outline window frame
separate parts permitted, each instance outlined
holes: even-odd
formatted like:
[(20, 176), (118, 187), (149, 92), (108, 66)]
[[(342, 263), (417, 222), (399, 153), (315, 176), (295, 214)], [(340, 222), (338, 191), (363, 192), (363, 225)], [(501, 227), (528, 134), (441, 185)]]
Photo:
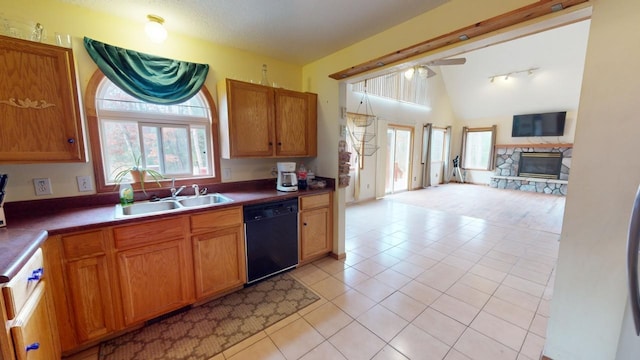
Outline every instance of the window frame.
[[(498, 126), (494, 125), (490, 127), (481, 127), (475, 128), (463, 127), (462, 136), (462, 143), (461, 160), (459, 165), (461, 169), (472, 170), (489, 171), (493, 171), (495, 168), (495, 152), (496, 130)], [(489, 152), (489, 160), (486, 168), (475, 168), (466, 166), (466, 159), (467, 137), (469, 133), (478, 133), (481, 132), (489, 132), (491, 135), (491, 140)]]
[[(100, 69), (96, 69), (88, 83), (86, 93), (85, 106), (87, 122), (87, 129), (92, 162), (97, 193), (108, 193), (117, 192), (117, 188), (112, 184), (106, 183), (104, 170), (100, 132), (100, 123), (96, 106), (97, 95), (99, 87), (105, 76)], [(211, 94), (204, 84), (200, 92), (209, 107), (209, 115), (211, 120), (210, 129), (213, 152), (211, 168), (213, 172), (213, 176), (202, 176), (176, 179), (175, 184), (180, 186), (194, 184), (203, 185), (221, 183), (221, 178), (220, 167), (219, 124), (218, 113), (216, 105)], [(171, 187), (171, 178), (161, 181), (161, 188), (157, 187), (153, 179), (145, 182), (145, 189), (150, 197), (154, 190), (167, 189)], [(134, 190), (142, 190), (139, 184), (132, 184)], [(148, 123), (161, 124), (161, 121), (149, 119)]]

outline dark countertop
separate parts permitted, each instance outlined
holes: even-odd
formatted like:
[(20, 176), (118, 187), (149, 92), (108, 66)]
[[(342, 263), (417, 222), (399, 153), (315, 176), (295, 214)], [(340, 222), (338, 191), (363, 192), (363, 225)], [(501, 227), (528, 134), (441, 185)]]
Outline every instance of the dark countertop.
[(9, 228), (0, 228), (0, 284), (10, 281), (17, 273), (33, 254), (47, 238), (47, 232), (43, 230), (13, 229)]
[(157, 219), (235, 206), (282, 200), (307, 195), (330, 192), (334, 190), (335, 183), (330, 178), (326, 188), (313, 190), (302, 190), (295, 192), (279, 192), (270, 184), (263, 181), (246, 182), (240, 185), (222, 185), (218, 187), (210, 187), (210, 193), (218, 192), (233, 200), (232, 202), (206, 207), (195, 208), (160, 214), (153, 214), (131, 218), (115, 218), (115, 207), (118, 198), (111, 195), (107, 198), (101, 195), (67, 198), (30, 201), (17, 204), (5, 203), (5, 210), (7, 217), (7, 228), (0, 228), (0, 284), (10, 280), (49, 235), (56, 235), (108, 226), (121, 225), (151, 219)]

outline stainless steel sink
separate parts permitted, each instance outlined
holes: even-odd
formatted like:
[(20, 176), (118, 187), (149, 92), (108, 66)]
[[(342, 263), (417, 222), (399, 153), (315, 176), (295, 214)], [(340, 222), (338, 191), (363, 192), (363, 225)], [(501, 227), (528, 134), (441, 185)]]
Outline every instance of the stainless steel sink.
[(171, 198), (164, 199), (159, 201), (153, 201), (138, 202), (130, 205), (124, 206), (117, 204), (115, 218), (122, 218), (158, 214), (178, 211), (196, 207), (205, 207), (218, 205), (233, 201), (233, 200), (218, 193), (211, 194), (194, 197), (179, 197), (175, 200)]
[(178, 201), (182, 206), (189, 207), (203, 206), (212, 205), (230, 202), (233, 200), (220, 194), (212, 194), (204, 195), (196, 197), (185, 198)]

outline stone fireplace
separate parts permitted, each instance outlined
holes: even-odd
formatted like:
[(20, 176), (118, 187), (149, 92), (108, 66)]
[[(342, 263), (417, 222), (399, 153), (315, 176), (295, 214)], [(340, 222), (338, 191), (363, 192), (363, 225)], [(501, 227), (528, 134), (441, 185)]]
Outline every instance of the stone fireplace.
[(572, 144), (533, 144), (529, 145), (496, 145), (496, 165), (494, 173), (491, 177), (490, 186), (496, 188), (517, 190), (562, 195), (566, 195), (572, 156)]

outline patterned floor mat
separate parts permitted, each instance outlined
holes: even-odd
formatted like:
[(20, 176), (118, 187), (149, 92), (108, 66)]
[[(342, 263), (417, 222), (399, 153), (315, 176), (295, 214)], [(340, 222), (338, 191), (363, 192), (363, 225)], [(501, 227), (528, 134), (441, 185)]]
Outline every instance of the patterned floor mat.
[(165, 360), (193, 360), (208, 359), (318, 300), (318, 296), (287, 274), (280, 274), (257, 284), (200, 306), (178, 314), (101, 344), (99, 356), (99, 360), (128, 360), (132, 359)]

